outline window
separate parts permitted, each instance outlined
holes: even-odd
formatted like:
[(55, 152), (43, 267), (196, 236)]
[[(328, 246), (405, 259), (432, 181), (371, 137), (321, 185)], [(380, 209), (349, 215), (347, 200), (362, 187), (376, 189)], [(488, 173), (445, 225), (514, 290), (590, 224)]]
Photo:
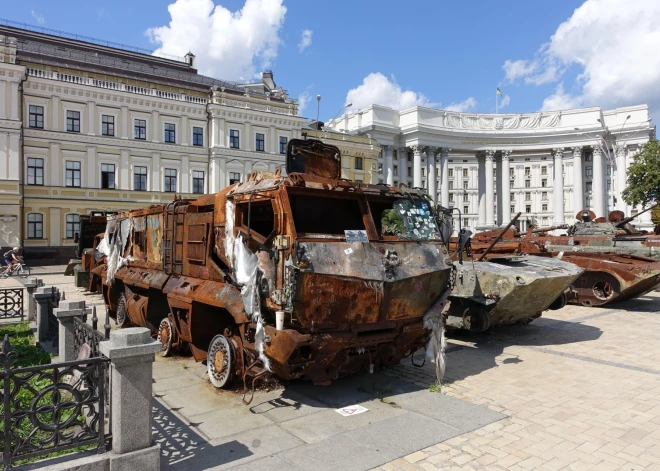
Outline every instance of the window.
[(44, 185), (44, 160), (40, 158), (27, 158), (27, 185)]
[(394, 165), (396, 166), (393, 166), (393, 176), (398, 176), (398, 166)]
[(547, 179), (542, 179), (541, 182), (541, 186), (543, 187), (547, 187)]
[(142, 140), (146, 140), (146, 120), (139, 119), (135, 119), (134, 122), (134, 138), (137, 139)]
[(525, 195), (525, 201), (531, 201), (531, 194), (530, 192), (526, 192)]
[(589, 152), (585, 154), (585, 159), (584, 157), (585, 162), (591, 162), (593, 159), (593, 154)]
[(612, 189), (612, 182), (611, 180), (607, 180), (607, 191), (611, 191)]
[(529, 188), (531, 187), (531, 183), (530, 180), (527, 180), (523, 183), (525, 183), (525, 188)]
[(230, 175), (229, 183), (230, 185), (240, 182), (241, 178), (241, 174), (237, 172), (230, 172), (229, 177)]
[(454, 201), (454, 196), (455, 195), (451, 194), (449, 196), (449, 202), (453, 203)]
[(407, 170), (408, 173), (406, 174), (409, 176), (413, 174), (412, 169), (412, 167), (408, 167)]
[(588, 178), (592, 178), (593, 176), (593, 167), (590, 166), (585, 168), (585, 176)]
[(77, 161), (66, 161), (66, 187), (81, 187), (81, 162)]
[(76, 111), (67, 111), (67, 132), (80, 132), (80, 112)]
[(101, 164), (101, 188), (106, 189), (115, 189), (115, 164)]
[(198, 194), (204, 194), (204, 171), (192, 171), (193, 187), (193, 193)]
[(177, 192), (177, 169), (167, 169), (167, 168), (163, 171), (165, 172), (164, 183), (164, 192)]
[(360, 170), (364, 169), (363, 168), (363, 158), (361, 157), (355, 157), (355, 169)]
[(44, 107), (40, 106), (36, 106), (30, 105), (29, 108), (29, 128), (37, 128), (44, 129)]
[(449, 181), (448, 184), (449, 188), (447, 189), (452, 190), (453, 188), (453, 181)]
[(606, 170), (606, 175), (610, 176), (612, 172), (611, 171), (612, 167), (609, 165), (607, 165)]
[(515, 176), (515, 169), (511, 168), (509, 170), (509, 174), (510, 178), (514, 178)]
[(514, 186), (515, 182), (512, 180), (511, 179), (509, 186), (511, 187), (509, 188), (514, 188)]
[(422, 177), (425, 177), (426, 176), (425, 171), (425, 169), (423, 168), (421, 169)]
[(36, 213), (31, 213), (27, 215), (28, 233), (28, 239), (43, 239), (43, 215)]
[(469, 176), (468, 173), (468, 169), (463, 169), (463, 177), (467, 177)]
[(531, 176), (531, 168), (529, 167), (525, 167), (524, 171), (524, 175), (527, 177)]
[(547, 168), (548, 167), (545, 166), (541, 167), (541, 175), (547, 175)]
[(135, 166), (134, 169), (134, 190), (139, 191), (147, 191), (147, 167), (141, 166)]
[(542, 204), (542, 210), (543, 212), (547, 212), (548, 210), (548, 204)]
[(450, 177), (450, 178), (454, 176), (454, 174), (453, 169), (448, 169), (448, 177)]
[(586, 199), (586, 207), (589, 208), (592, 206), (592, 198), (591, 196), (587, 196)]
[(463, 209), (463, 213), (465, 214), (469, 213), (469, 206), (464, 206)]
[(107, 136), (115, 136), (115, 120), (114, 116), (106, 115), (102, 115), (102, 135)]
[(511, 205), (510, 210), (511, 213), (514, 214), (516, 213), (515, 205)]
[(593, 189), (593, 183), (591, 182), (586, 182), (585, 186), (585, 190), (588, 192), (591, 192)]
[(265, 135), (261, 133), (256, 133), (255, 146), (255, 151), (262, 152), (266, 151), (265, 150)]
[(544, 191), (543, 193), (542, 191), (542, 200), (547, 200), (548, 198), (548, 193)]
[(531, 213), (531, 205), (526, 205), (525, 208), (525, 212), (527, 213)]
[(468, 194), (464, 194), (463, 197), (463, 202), (469, 202), (469, 196)]
[(468, 181), (463, 181), (463, 189), (467, 190), (468, 188)]
[(201, 127), (193, 127), (193, 146), (203, 146), (203, 128)]
[(66, 214), (66, 239), (74, 239), (76, 233), (80, 233), (80, 216), (77, 214)]
[(230, 130), (230, 148), (232, 148), (239, 149), (240, 147), (239, 131), (237, 130)]
[(174, 143), (176, 142), (175, 129), (175, 124), (166, 123), (165, 125), (164, 132), (164, 141), (167, 143)]
[(287, 141), (287, 137), (280, 136), (279, 139), (279, 153), (282, 154), (286, 154), (287, 145), (288, 139)]
[[(330, 234), (344, 236), (344, 230), (364, 230), (365, 228), (363, 216), (358, 198), (331, 198), (320, 196), (290, 194), (289, 198), (291, 210), (291, 216), (298, 234)], [(388, 208), (392, 208), (391, 202)]]

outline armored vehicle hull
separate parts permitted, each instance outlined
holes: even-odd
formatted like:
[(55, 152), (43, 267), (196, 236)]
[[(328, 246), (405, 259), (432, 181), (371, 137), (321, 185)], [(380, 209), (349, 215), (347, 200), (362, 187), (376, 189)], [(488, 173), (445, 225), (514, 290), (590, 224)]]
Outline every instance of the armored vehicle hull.
[(575, 265), (548, 257), (524, 256), (494, 256), (488, 261), (476, 262), (468, 261), (463, 264), (456, 263), (457, 271), (455, 286), (450, 296), (451, 304), (447, 321), (448, 326), (479, 332), (496, 325), (515, 323), (525, 323), (541, 316), (544, 310), (562, 308), (567, 303), (567, 295), (573, 282), (579, 277), (583, 270)]
[(270, 370), (283, 379), (304, 378), (323, 385), (340, 376), (395, 363), (429, 342), (445, 309), (453, 267), (428, 198), (420, 191), (341, 181), (339, 149), (314, 141), (290, 140), (287, 155), (287, 175), (252, 173), (246, 182), (235, 184), (216, 194), (122, 214), (110, 221), (99, 250), (107, 255), (107, 264), (102, 274), (104, 301), (119, 324), (146, 326), (161, 340), (164, 355), (181, 346), (190, 346), (196, 361), (206, 360), (210, 382), (220, 388), (237, 379), (251, 385)]

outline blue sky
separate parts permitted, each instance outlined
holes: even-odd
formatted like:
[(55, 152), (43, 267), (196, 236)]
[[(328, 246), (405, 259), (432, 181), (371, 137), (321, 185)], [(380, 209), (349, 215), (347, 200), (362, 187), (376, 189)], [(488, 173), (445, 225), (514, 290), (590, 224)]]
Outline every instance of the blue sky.
[[(97, 1), (60, 1), (29, 0), (5, 3), (1, 16), (13, 20), (137, 46), (178, 54), (190, 49), (198, 56), (200, 71), (224, 79), (252, 79), (264, 66), (272, 69), (277, 83), (285, 87), (292, 97), (312, 98), (302, 114), (313, 119), (316, 114), (316, 94), (322, 94), (321, 119), (332, 117), (346, 101), (350, 89), (355, 108), (375, 100), (399, 108), (417, 104), (484, 113), (495, 112), (495, 86), (499, 86), (506, 101), (502, 112), (512, 113), (590, 105), (619, 106), (648, 102), (652, 109), (660, 104), (660, 93), (655, 90), (659, 72), (648, 73), (648, 69), (659, 70), (655, 25), (659, 23), (660, 8), (657, 0), (591, 0), (531, 1), (527, 0), (489, 1), (417, 1), (401, 2), (362, 0), (325, 2), (274, 0), (214, 0), (188, 0)], [(146, 34), (147, 29), (167, 27), (173, 19), (167, 7), (174, 3), (175, 26)], [(304, 30), (309, 44), (303, 48), (301, 42)], [(644, 67), (645, 75), (631, 68)]]

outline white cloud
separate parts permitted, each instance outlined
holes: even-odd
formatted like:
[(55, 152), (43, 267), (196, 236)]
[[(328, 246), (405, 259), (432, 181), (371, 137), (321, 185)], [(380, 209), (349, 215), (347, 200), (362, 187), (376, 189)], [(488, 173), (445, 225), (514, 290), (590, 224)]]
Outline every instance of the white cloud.
[(452, 103), (448, 106), (444, 108), (448, 111), (464, 112), (469, 111), (475, 108), (477, 104), (476, 98), (472, 97), (468, 97), (467, 99), (459, 103)]
[(572, 16), (560, 25), (547, 43), (540, 47), (534, 59), (530, 60), (506, 61), (503, 67), (507, 80), (514, 81), (524, 78), (527, 84), (538, 85), (560, 80), (570, 66), (577, 67), (580, 72), (574, 83), (580, 88), (575, 95), (565, 94), (563, 85), (559, 85), (554, 94), (545, 99), (543, 109), (571, 106), (589, 106), (596, 105), (611, 107), (647, 103), (653, 108), (660, 108), (660, 89), (657, 85), (660, 80), (660, 30), (656, 27), (660, 22), (660, 3), (656, 0), (587, 0), (573, 12)]
[(312, 39), (313, 31), (308, 29), (306, 29), (302, 31), (300, 43), (298, 45), (299, 52), (303, 52), (304, 48), (305, 49), (312, 44)]
[(542, 111), (554, 111), (574, 108), (582, 106), (583, 102), (582, 97), (568, 94), (564, 90), (563, 81), (555, 88), (555, 93), (545, 98), (541, 108)]
[(254, 77), (256, 71), (267, 67), (276, 58), (281, 41), (279, 34), (282, 27), (287, 9), (282, 4), (282, 0), (246, 0), (241, 10), (233, 12), (220, 5), (215, 6), (212, 0), (177, 0), (167, 7), (171, 17), (170, 26), (162, 26), (148, 29), (146, 33), (150, 40), (160, 45), (156, 52), (171, 54), (182, 56), (191, 51), (197, 56), (197, 66), (201, 73), (218, 78), (230, 80), (242, 80)]
[(509, 95), (504, 95), (500, 101), (499, 104), (499, 108), (500, 110), (504, 108), (509, 105), (511, 100), (510, 99)]
[(40, 26), (41, 25), (45, 24), (45, 18), (42, 16), (38, 14), (33, 10), (31, 12), (32, 16), (37, 22)]
[(310, 101), (311, 97), (311, 96), (309, 92), (309, 88), (304, 91), (298, 96), (298, 116), (302, 116), (306, 108)]
[(361, 85), (348, 91), (346, 98), (346, 103), (352, 103), (352, 109), (356, 110), (367, 107), (373, 104), (377, 104), (390, 107), (397, 110), (401, 110), (415, 106), (434, 106), (423, 94), (414, 92), (409, 90), (404, 91), (397, 83), (393, 75), (390, 80), (384, 75), (380, 73), (371, 73), (365, 77)]

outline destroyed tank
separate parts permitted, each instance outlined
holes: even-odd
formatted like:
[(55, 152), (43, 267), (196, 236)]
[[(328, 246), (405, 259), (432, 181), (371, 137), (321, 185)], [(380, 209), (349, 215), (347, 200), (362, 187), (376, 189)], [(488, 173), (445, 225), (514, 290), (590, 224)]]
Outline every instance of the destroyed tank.
[(486, 254), (488, 259), (504, 254), (523, 254), (553, 257), (577, 265), (585, 270), (575, 281), (568, 296), (568, 303), (588, 306), (601, 306), (638, 297), (654, 289), (660, 282), (660, 260), (633, 254), (623, 254), (611, 253), (606, 246), (592, 246), (590, 250), (578, 251), (561, 251), (547, 242), (553, 236), (538, 235), (531, 230), (522, 237), (515, 229), (508, 229), (502, 234), (502, 230), (486, 231), (474, 235), (470, 241), (472, 251), (476, 254)]
[[(493, 256), (487, 261), (476, 260), (469, 244), (470, 231), (463, 230), (458, 238), (454, 239), (454, 250), (453, 256), (457, 270), (455, 283), (449, 298), (451, 302), (446, 323), (450, 327), (469, 330), (473, 332), (483, 332), (496, 325), (519, 323), (528, 323), (541, 316), (544, 311), (549, 309), (556, 310), (565, 306), (573, 283), (584, 270), (575, 265), (554, 258), (525, 255), (503, 255)], [(463, 257), (469, 257), (464, 263)]]
[(396, 363), (428, 343), (434, 332), (424, 326), (436, 326), (445, 306), (453, 266), (441, 237), (430, 200), (423, 192), (348, 181), (340, 178), (341, 158), (338, 148), (313, 140), (291, 140), (287, 147), (286, 176), (253, 172), (245, 182), (232, 185), (219, 193), (123, 213), (110, 220), (99, 249), (108, 259), (102, 274), (104, 302), (118, 324), (149, 327), (162, 343), (164, 355), (176, 348), (189, 345), (196, 361), (206, 361), (209, 378), (215, 387), (226, 387), (235, 378), (252, 385), (269, 370), (284, 379), (304, 378), (324, 385), (341, 376)]

